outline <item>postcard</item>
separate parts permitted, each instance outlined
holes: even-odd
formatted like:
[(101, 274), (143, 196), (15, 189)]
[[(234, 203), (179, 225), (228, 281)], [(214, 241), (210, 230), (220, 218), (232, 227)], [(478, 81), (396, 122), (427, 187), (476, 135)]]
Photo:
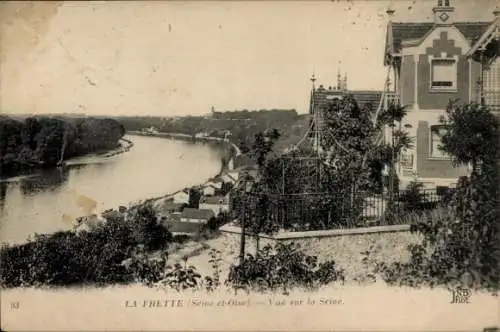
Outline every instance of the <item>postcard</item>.
[(314, 331), (349, 330), (404, 331), (499, 331), (500, 240), (499, 223), (500, 8), (495, 0), (361, 1), (332, 1), (5, 1), (0, 4), (0, 275), (1, 331)]

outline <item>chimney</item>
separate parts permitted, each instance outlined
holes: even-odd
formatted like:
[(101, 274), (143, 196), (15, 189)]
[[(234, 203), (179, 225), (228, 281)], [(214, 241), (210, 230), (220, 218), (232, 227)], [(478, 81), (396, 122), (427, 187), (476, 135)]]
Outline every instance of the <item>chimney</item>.
[(437, 6), (433, 8), (434, 18), (434, 23), (437, 25), (448, 25), (453, 24), (454, 20), (454, 12), (455, 8), (451, 5), (452, 0), (437, 0)]

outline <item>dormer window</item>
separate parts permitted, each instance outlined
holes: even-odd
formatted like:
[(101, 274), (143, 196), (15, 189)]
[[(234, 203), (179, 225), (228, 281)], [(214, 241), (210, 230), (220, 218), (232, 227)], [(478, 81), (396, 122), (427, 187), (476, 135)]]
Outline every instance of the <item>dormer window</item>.
[(453, 58), (431, 58), (430, 61), (431, 72), (430, 73), (430, 90), (441, 91), (446, 90), (450, 91), (455, 91), (457, 88), (457, 59)]

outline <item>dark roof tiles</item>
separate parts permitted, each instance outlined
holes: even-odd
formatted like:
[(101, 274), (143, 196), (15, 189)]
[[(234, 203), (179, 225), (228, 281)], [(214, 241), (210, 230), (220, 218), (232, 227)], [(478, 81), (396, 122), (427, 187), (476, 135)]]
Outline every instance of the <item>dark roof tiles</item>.
[(206, 209), (185, 208), (182, 212), (181, 214), (181, 218), (196, 219), (210, 219), (210, 218), (215, 216), (215, 214), (212, 210)]
[[(400, 52), (402, 41), (417, 40), (423, 37), (436, 26), (434, 23), (426, 22), (408, 22), (404, 23), (400, 22), (391, 22), (393, 43), (394, 52)], [(453, 24), (464, 36), (467, 40), (472, 41), (477, 40), (492, 22), (457, 22)]]
[(346, 93), (352, 95), (358, 104), (360, 108), (370, 105), (372, 109), (377, 106), (380, 101), (381, 96), (381, 92), (379, 91), (354, 90), (345, 92), (340, 90), (321, 90), (317, 89), (313, 95), (314, 101), (314, 105), (321, 109), (325, 108), (336, 98), (342, 98)]

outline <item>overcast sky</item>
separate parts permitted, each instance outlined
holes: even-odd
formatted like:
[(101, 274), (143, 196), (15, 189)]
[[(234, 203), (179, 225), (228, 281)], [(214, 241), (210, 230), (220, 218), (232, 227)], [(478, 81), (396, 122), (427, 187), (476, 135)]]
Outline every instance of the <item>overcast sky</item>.
[[(0, 113), (55, 113), (64, 112), (94, 114), (141, 114), (170, 116), (208, 113), (212, 105), (219, 110), (229, 109), (294, 108), (303, 113), (307, 108), (311, 75), (314, 70), (318, 78), (318, 84), (335, 85), (337, 69), (348, 73), (348, 88), (377, 90), (382, 88), (385, 70), (382, 61), (387, 16), (385, 12), (390, 4), (396, 11), (393, 21), (431, 21), (434, 0), (420, 1), (399, 1), (245, 2), (130, 2), (0, 3), (0, 50)], [(457, 18), (463, 20), (492, 20), (495, 0), (473, 1), (459, 0), (456, 6)]]

